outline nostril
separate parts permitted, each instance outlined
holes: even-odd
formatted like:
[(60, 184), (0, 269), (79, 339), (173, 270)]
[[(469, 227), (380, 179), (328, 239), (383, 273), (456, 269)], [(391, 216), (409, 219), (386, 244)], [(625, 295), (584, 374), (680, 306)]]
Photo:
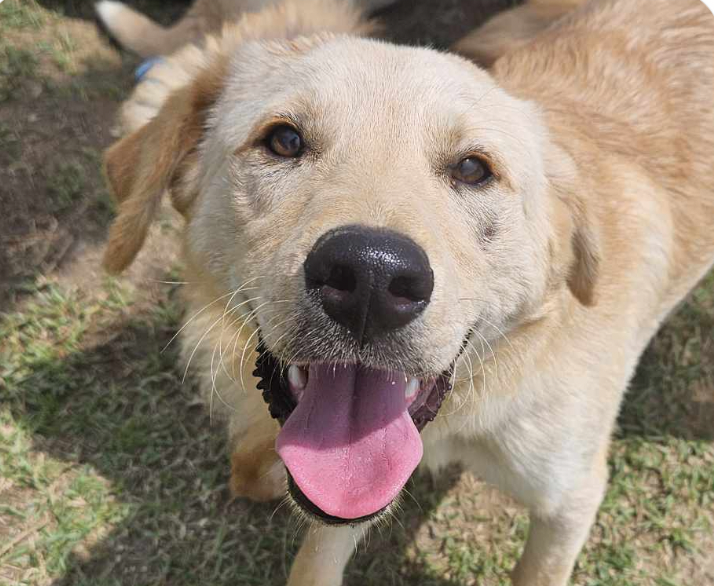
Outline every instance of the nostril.
[(414, 302), (427, 301), (430, 299), (433, 288), (433, 277), (430, 273), (427, 279), (427, 275), (411, 276), (400, 276), (393, 278), (388, 287), (388, 291), (392, 296)]
[(388, 291), (393, 297), (402, 298), (407, 301), (416, 301), (413, 297), (412, 291), (413, 279), (406, 277), (397, 277), (391, 281), (388, 287)]
[(347, 294), (355, 293), (358, 283), (358, 278), (353, 269), (344, 265), (335, 265), (331, 266), (322, 264), (316, 268), (311, 265), (306, 265), (305, 276), (307, 290), (328, 290), (334, 293)]
[(349, 292), (353, 292), (357, 286), (357, 279), (354, 270), (349, 267), (340, 265), (333, 266), (327, 279), (324, 284), (327, 286), (340, 291)]

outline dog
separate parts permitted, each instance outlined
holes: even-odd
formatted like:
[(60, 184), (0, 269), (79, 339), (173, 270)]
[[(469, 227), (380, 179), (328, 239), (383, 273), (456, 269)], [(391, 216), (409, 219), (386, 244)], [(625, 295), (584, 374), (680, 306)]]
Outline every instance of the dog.
[[(113, 0), (102, 0), (95, 5), (97, 18), (104, 29), (117, 43), (143, 57), (152, 57), (160, 55), (167, 55), (191, 43), (201, 43), (208, 35), (220, 32), (224, 24), (239, 20), (243, 14), (258, 11), (274, 3), (279, 0), (195, 0), (185, 15), (176, 23), (170, 27), (166, 28), (121, 2)], [(396, 0), (345, 0), (351, 1), (368, 11), (376, 11), (394, 2)]]
[[(565, 586), (606, 490), (608, 445), (622, 398), (640, 355), (664, 319), (710, 269), (714, 261), (714, 17), (700, 0), (612, 0), (526, 4), (502, 15), (455, 46), (460, 55), (370, 40), (373, 25), (358, 7), (335, 0), (285, 0), (248, 14), (201, 45), (185, 47), (150, 71), (123, 113), (128, 134), (105, 152), (105, 172), (119, 206), (104, 256), (108, 271), (123, 271), (138, 253), (166, 191), (185, 220), (183, 242), (188, 316), (181, 330), (186, 357), (198, 370), (201, 388), (213, 411), (226, 415), (232, 449), (230, 484), (234, 494), (265, 501), (286, 495), (312, 523), (290, 573), (289, 586), (337, 586), (356, 544), (371, 524), (388, 513), (417, 465), (435, 472), (456, 461), (529, 507), (530, 527), (525, 549), (512, 574), (515, 586)], [(489, 73), (472, 62), (485, 55), (493, 64)]]

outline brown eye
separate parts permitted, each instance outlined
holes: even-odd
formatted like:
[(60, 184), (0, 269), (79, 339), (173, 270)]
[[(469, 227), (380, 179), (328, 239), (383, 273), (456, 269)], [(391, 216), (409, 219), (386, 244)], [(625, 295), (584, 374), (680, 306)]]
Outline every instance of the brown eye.
[(452, 176), (458, 181), (470, 185), (478, 185), (483, 183), (490, 178), (492, 174), (487, 164), (477, 157), (471, 156), (460, 161), (452, 170)]
[(299, 157), (304, 149), (304, 143), (300, 134), (292, 127), (288, 125), (279, 125), (272, 130), (268, 136), (266, 142), (267, 147), (275, 154), (281, 157), (292, 158)]

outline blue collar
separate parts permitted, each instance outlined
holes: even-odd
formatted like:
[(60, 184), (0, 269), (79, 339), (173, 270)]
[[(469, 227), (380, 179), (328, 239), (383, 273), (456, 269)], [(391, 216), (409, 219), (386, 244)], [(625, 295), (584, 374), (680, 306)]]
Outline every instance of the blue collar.
[(164, 59), (161, 57), (152, 57), (142, 62), (136, 69), (134, 73), (134, 76), (137, 83), (140, 83), (154, 65), (163, 61)]

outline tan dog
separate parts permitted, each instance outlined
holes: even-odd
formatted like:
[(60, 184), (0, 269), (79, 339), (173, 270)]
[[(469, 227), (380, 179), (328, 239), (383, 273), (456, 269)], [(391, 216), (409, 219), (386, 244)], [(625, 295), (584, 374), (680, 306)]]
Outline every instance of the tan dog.
[[(108, 33), (122, 46), (144, 57), (167, 55), (191, 43), (200, 42), (209, 34), (218, 33), (226, 23), (238, 21), (243, 14), (258, 11), (272, 4), (276, 4), (279, 0), (195, 0), (185, 15), (171, 27), (165, 28), (121, 2), (113, 0), (102, 0), (95, 5), (98, 18)], [(345, 0), (352, 1), (363, 9), (370, 11), (392, 4), (396, 0)], [(311, 12), (308, 5), (307, 12)]]
[[(186, 48), (150, 73), (165, 80), (129, 124), (143, 124), (106, 152), (106, 172), (120, 205), (105, 257), (109, 270), (123, 270), (138, 252), (165, 191), (186, 219), (184, 243), (189, 311), (183, 332), (187, 356), (197, 365), (207, 400), (228, 418), (234, 444), (232, 486), (235, 493), (265, 500), (284, 494), (285, 468), (293, 501), (315, 521), (291, 571), (290, 586), (336, 586), (364, 528), (390, 505), (419, 461), (434, 471), (455, 460), (524, 503), (532, 514), (528, 542), (512, 578), (517, 586), (564, 586), (606, 489), (608, 443), (623, 394), (641, 352), (662, 321), (714, 262), (714, 17), (699, 0), (605, 0), (580, 7), (530, 42), (521, 33), (489, 74), (458, 56), (357, 38), (370, 30), (356, 11), (335, 1), (289, 1), (247, 17), (202, 48)], [(463, 53), (486, 54), (497, 36), (493, 23), (483, 44), (473, 35), (458, 46)], [(514, 26), (518, 9), (503, 21), (503, 35), (532, 28)], [(270, 419), (258, 384), (278, 421)]]

